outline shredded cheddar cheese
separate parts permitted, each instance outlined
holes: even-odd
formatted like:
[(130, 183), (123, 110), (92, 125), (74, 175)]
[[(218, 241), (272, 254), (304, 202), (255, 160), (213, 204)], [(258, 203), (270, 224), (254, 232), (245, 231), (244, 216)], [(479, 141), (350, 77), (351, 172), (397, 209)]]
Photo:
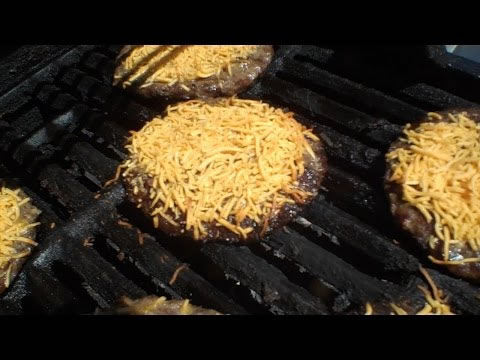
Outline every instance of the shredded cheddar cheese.
[[(448, 122), (425, 122), (413, 131), (408, 124), (404, 131), (406, 138), (401, 140), (409, 146), (405, 148), (398, 148), (386, 155), (386, 159), (393, 162), (390, 180), (401, 184), (403, 188), (403, 199), (418, 209), (429, 223), (433, 222), (435, 233), (429, 240), (429, 246), (433, 248), (440, 239), (443, 246), (443, 260), (431, 258), (433, 262), (451, 265), (457, 265), (480, 261), (480, 258), (451, 259), (449, 250), (451, 245), (469, 246), (474, 252), (480, 249), (480, 125), (470, 119), (466, 113), (449, 114)], [(429, 119), (435, 118), (442, 120), (442, 115), (430, 112)]]
[[(154, 53), (160, 47), (157, 45), (145, 45), (141, 46), (135, 47), (125, 59), (123, 62), (125, 69), (130, 70), (134, 68), (139, 65), (142, 60), (146, 58), (150, 55)], [(165, 51), (168, 52), (174, 49), (174, 46), (166, 47)]]
[(20, 190), (12, 190), (2, 186), (0, 189), (0, 269), (4, 269), (8, 265), (6, 272), (5, 287), (8, 287), (10, 283), (10, 277), (13, 263), (8, 263), (13, 259), (20, 258), (29, 255), (30, 251), (24, 251), (20, 253), (15, 246), (16, 243), (21, 242), (35, 246), (38, 244), (31, 239), (25, 237), (26, 232), (40, 223), (35, 223), (29, 224), (21, 215), (22, 207), (31, 199), (20, 196)]
[[(207, 78), (213, 76), (219, 76), (221, 72), (226, 71), (232, 75), (231, 64), (240, 59), (245, 59), (257, 50), (257, 46), (250, 45), (246, 46), (208, 45), (185, 46), (181, 47), (178, 45), (167, 46), (151, 45), (146, 45), (135, 48), (123, 62), (123, 67), (128, 71), (133, 71), (123, 83), (124, 87), (128, 86), (134, 81), (153, 67), (159, 66), (155, 71), (147, 76), (143, 83), (142, 87), (147, 87), (154, 83), (162, 83), (171, 86), (178, 82)], [(190, 91), (187, 86), (181, 85), (185, 90)], [(117, 73), (116, 78), (121, 78)]]
[(248, 218), (259, 224), (265, 218), (285, 204), (304, 201), (313, 194), (298, 189), (298, 179), (305, 171), (304, 156), (316, 157), (307, 139), (320, 141), (311, 131), (295, 121), (293, 115), (259, 101), (238, 99), (234, 97), (222, 99), (212, 103), (195, 100), (168, 107), (164, 118), (156, 117), (141, 130), (133, 133), (126, 148), (131, 156), (120, 167), (125, 178), (132, 169), (139, 169), (153, 180), (149, 195), (152, 200), (151, 214), (154, 226), (158, 228), (159, 216), (173, 225), (183, 224), (186, 230), (192, 230), (196, 240), (208, 235), (205, 223), (216, 223), (245, 238), (254, 228), (244, 226), (243, 221)]
[[(420, 270), (426, 279), (432, 291), (420, 285), (418, 287), (423, 294), (426, 301), (424, 307), (415, 314), (413, 315), (456, 315), (451, 310), (447, 302), (448, 299), (443, 294), (442, 290), (438, 289), (433, 280), (425, 269), (421, 267)], [(409, 315), (407, 311), (393, 303), (390, 305), (392, 309), (391, 315)], [(373, 315), (373, 308), (371, 304), (367, 302), (365, 315)]]

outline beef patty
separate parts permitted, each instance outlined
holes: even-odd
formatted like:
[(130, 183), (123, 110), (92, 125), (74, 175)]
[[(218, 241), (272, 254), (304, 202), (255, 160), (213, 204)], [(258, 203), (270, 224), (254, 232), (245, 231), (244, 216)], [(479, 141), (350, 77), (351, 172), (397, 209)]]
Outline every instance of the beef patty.
[[(273, 54), (273, 47), (269, 45), (250, 46), (243, 52), (237, 51), (242, 57), (222, 57), (211, 54), (211, 59), (196, 56), (195, 51), (202, 51), (207, 47), (210, 52), (213, 46), (172, 46), (158, 45), (154, 46), (136, 45), (128, 45), (123, 48), (117, 58), (113, 84), (125, 88), (146, 98), (159, 98), (181, 100), (227, 96), (233, 96), (248, 88), (266, 69), (272, 60)], [(159, 75), (158, 71), (177, 62), (182, 62), (172, 71)], [(187, 71), (189, 63), (201, 69), (197, 74)], [(238, 46), (215, 46), (221, 48), (241, 48)], [(208, 51), (205, 55), (209, 55)]]
[[(429, 244), (430, 237), (435, 235), (434, 227), (435, 219), (429, 223), (419, 210), (410, 203), (404, 200), (402, 184), (393, 181), (389, 181), (392, 175), (392, 167), (395, 162), (387, 160), (387, 166), (385, 178), (385, 190), (389, 200), (391, 211), (397, 222), (402, 228), (413, 236), (423, 249), (436, 259), (443, 259), (443, 241), (437, 241), (433, 249)], [(412, 124), (411, 129), (415, 129), (425, 122), (431, 122), (435, 123), (444, 122), (453, 122), (447, 114), (459, 114), (463, 112), (467, 113), (470, 119), (478, 123), (480, 120), (480, 111), (475, 109), (459, 109), (436, 113), (443, 118), (432, 117), (419, 121), (418, 123)], [(447, 265), (448, 270), (458, 276), (478, 281), (480, 280), (480, 262), (472, 262), (456, 265)], [(480, 257), (480, 251), (473, 250), (470, 246), (459, 243), (450, 244), (449, 251), (449, 259), (459, 260)], [(408, 148), (410, 145), (398, 139), (390, 146), (389, 153), (399, 148)]]
[[(221, 220), (215, 220), (200, 223), (205, 230), (200, 236), (195, 236), (195, 230), (191, 228), (187, 229), (187, 211), (178, 211), (174, 213), (174, 207), (170, 206), (165, 214), (169, 219), (158, 215), (153, 224), (168, 234), (176, 236), (186, 236), (203, 242), (217, 240), (234, 243), (260, 240), (265, 234), (270, 232), (274, 229), (285, 225), (296, 217), (297, 213), (317, 195), (321, 183), (326, 171), (326, 156), (320, 140), (304, 127), (294, 120), (292, 113), (287, 113), (256, 101), (232, 99), (219, 99), (204, 103), (198, 101), (191, 106), (205, 106), (207, 110), (217, 107), (228, 108), (232, 111), (240, 110), (244, 106), (264, 106), (270, 112), (279, 114), (287, 119), (288, 126), (292, 126), (291, 134), (285, 131), (283, 136), (293, 137), (297, 143), (287, 141), (275, 143), (272, 138), (271, 142), (276, 145), (261, 155), (259, 161), (254, 147), (267, 149), (268, 141), (259, 141), (255, 144), (254, 135), (242, 134), (231, 139), (231, 144), (243, 142), (250, 152), (246, 151), (236, 157), (232, 155), (224, 155), (225, 162), (231, 163), (240, 162), (243, 155), (245, 164), (251, 166), (251, 174), (240, 183), (244, 188), (235, 189), (234, 192), (247, 193), (247, 182), (251, 187), (252, 182), (271, 190), (271, 194), (267, 194), (257, 203), (250, 203), (244, 202), (242, 209), (270, 205), (270, 209), (266, 210), (255, 219), (255, 215), (236, 217), (233, 206), (221, 216), (223, 209), (228, 208), (227, 202), (243, 201), (243, 195), (237, 199), (232, 195), (221, 203), (210, 205), (219, 207), (217, 214), (229, 223), (238, 225), (243, 229), (250, 229), (247, 235), (232, 229)], [(128, 195), (128, 199), (139, 207), (148, 217), (152, 217), (152, 209), (165, 206), (164, 202), (160, 200), (154, 205), (156, 195), (151, 193), (159, 177), (132, 160), (139, 157), (135, 153), (134, 148), (139, 146), (134, 135), (130, 141), (130, 159), (121, 166), (123, 169), (121, 178)], [(263, 172), (256, 164), (261, 161), (263, 167), (268, 168), (268, 162), (274, 162), (275, 156), (281, 157), (289, 155), (289, 150), (285, 150), (284, 146), (290, 146), (293, 152), (295, 146), (309, 147), (311, 151), (297, 150), (302, 151), (297, 159), (298, 165), (291, 170), (285, 166), (276, 173), (275, 169), (271, 168), (264, 171), (271, 170), (270, 178), (277, 177), (291, 180), (289, 184), (283, 180), (282, 190), (274, 191), (273, 186), (278, 184), (267, 185), (258, 172)], [(213, 149), (208, 148), (210, 140), (214, 142), (222, 130), (223, 136), (229, 139), (234, 136), (229, 127), (223, 125), (220, 131), (220, 124), (222, 120), (212, 116), (211, 120), (204, 117), (206, 134), (193, 141), (199, 143), (192, 148), (201, 160), (208, 153)], [(224, 180), (211, 181), (209, 185), (221, 190), (229, 178), (233, 179), (239, 177), (242, 170), (237, 171), (232, 167), (217, 175)], [(199, 131), (197, 127), (190, 129), (190, 125), (184, 124), (185, 127), (174, 131), (182, 132), (177, 140), (169, 138), (152, 140), (158, 147), (160, 141), (172, 142), (172, 146), (184, 137), (188, 137), (191, 132), (194, 136)], [(140, 131), (144, 136), (147, 132), (154, 136), (152, 126), (162, 126), (162, 122), (169, 121), (168, 115), (153, 121)], [(204, 176), (200, 172), (192, 173), (176, 165), (181, 174), (177, 176), (192, 177), (191, 182)], [(170, 155), (164, 154), (154, 154), (150, 153), (146, 157), (158, 157), (158, 163), (162, 162)], [(196, 189), (188, 195), (193, 198), (202, 198), (202, 190)], [(187, 153), (176, 152), (171, 156), (179, 158), (190, 157)], [(224, 150), (228, 152), (231, 148), (218, 146), (212, 150), (218, 152)], [(175, 208), (188, 207), (189, 200), (185, 200), (183, 204), (176, 203)], [(247, 122), (248, 119), (240, 116), (232, 121)], [(274, 132), (280, 125), (271, 125), (271, 127), (263, 136), (269, 131)], [(169, 152), (170, 145), (164, 143), (162, 151)], [(175, 105), (173, 112), (177, 115), (182, 112)], [(269, 121), (267, 117), (262, 120), (266, 125)], [(212, 160), (212, 168), (219, 165)], [(299, 173), (291, 178), (291, 171)], [(198, 164), (197, 169), (205, 166)], [(278, 163), (284, 165), (280, 158)], [(276, 136), (272, 133), (273, 137), (281, 137), (281, 135)], [(297, 170), (300, 166), (304, 171)], [(196, 114), (199, 118), (204, 115)], [(236, 131), (245, 131), (240, 128)], [(278, 199), (284, 199), (281, 203)], [(169, 125), (163, 123), (164, 127)]]
[[(4, 221), (0, 218), (0, 240), (2, 244), (0, 255), (4, 256), (7, 258), (0, 262), (0, 293), (6, 290), (20, 271), (29, 254), (35, 245), (34, 241), (36, 236), (36, 231), (34, 226), (26, 228), (24, 226), (33, 224), (41, 212), (34, 206), (28, 202), (24, 203), (18, 208), (21, 208), (17, 217), (11, 205), (11, 199), (16, 198), (15, 203), (17, 204), (29, 197), (21, 190), (10, 190), (5, 187), (0, 187), (0, 210), (4, 215), (9, 214), (8, 218), (13, 222), (11, 224)], [(13, 226), (20, 226), (20, 231), (14, 231)]]

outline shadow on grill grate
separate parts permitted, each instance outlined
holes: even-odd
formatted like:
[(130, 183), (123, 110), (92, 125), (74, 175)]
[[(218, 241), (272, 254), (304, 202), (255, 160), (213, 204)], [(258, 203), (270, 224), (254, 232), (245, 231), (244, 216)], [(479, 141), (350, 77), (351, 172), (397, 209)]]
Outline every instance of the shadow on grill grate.
[[(151, 294), (173, 298), (190, 298), (194, 304), (232, 314), (310, 314), (349, 313), (361, 308), (366, 301), (391, 301), (408, 292), (421, 278), (417, 268), (421, 262), (432, 268), (435, 280), (452, 296), (452, 302), (458, 311), (468, 314), (480, 313), (476, 288), (427, 262), (423, 254), (393, 224), (382, 189), (384, 152), (401, 131), (402, 125), (423, 116), (427, 111), (468, 104), (478, 100), (475, 95), (460, 97), (453, 84), (479, 84), (475, 71), (456, 62), (449, 71), (443, 57), (437, 63), (428, 57), (418, 62), (433, 64), (429, 71), (407, 73), (403, 64), (407, 56), (386, 63), (363, 53), (349, 54), (348, 49), (311, 46), (281, 46), (265, 76), (240, 97), (260, 98), (277, 106), (289, 107), (324, 140), (329, 161), (329, 172), (320, 195), (295, 223), (277, 231), (264, 241), (249, 247), (211, 244), (201, 247), (184, 240), (172, 238), (154, 229), (150, 221), (126, 201), (123, 189), (118, 184), (102, 190), (102, 184), (113, 177), (117, 166), (125, 157), (123, 147), (129, 130), (138, 130), (151, 115), (163, 109), (165, 104), (153, 105), (109, 86), (119, 46), (79, 46), (56, 54), (30, 77), (12, 85), (0, 98), (0, 173), (16, 179), (43, 212), (38, 247), (10, 289), (0, 300), (0, 311), (7, 313), (89, 313), (116, 303), (121, 296), (138, 297)], [(452, 78), (452, 82), (435, 80), (442, 71)]]

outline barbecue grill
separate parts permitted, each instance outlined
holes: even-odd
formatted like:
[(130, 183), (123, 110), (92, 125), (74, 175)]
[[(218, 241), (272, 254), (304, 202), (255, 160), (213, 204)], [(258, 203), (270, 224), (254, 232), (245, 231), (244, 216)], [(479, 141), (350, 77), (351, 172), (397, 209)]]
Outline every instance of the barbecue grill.
[(400, 135), (403, 125), (435, 110), (475, 106), (479, 101), (480, 65), (448, 53), (441, 46), (375, 50), (312, 46), (278, 46), (273, 62), (264, 76), (241, 97), (265, 100), (274, 105), (291, 109), (323, 139), (330, 168), (319, 196), (292, 224), (276, 231), (264, 241), (247, 247), (212, 243), (200, 246), (162, 234), (128, 201), (120, 183), (104, 188), (103, 184), (114, 176), (116, 167), (125, 157), (123, 145), (129, 130), (138, 130), (149, 116), (164, 106), (145, 102), (111, 86), (115, 57), (121, 46), (28, 46), (6, 49), (0, 62), (0, 176), (11, 184), (21, 186), (43, 212), (37, 238), (39, 244), (11, 286), (0, 299), (0, 312), (4, 314), (83, 314), (114, 305), (123, 296), (137, 298), (150, 294), (176, 299), (189, 298), (193, 304), (231, 314), (338, 314), (363, 313), (365, 302), (391, 302), (403, 297), (418, 298), (417, 285), (422, 282), (419, 265), (426, 267), (434, 280), (450, 297), (451, 307), (464, 314), (480, 314), (479, 292), (475, 285), (451, 276), (443, 269), (432, 264), (413, 242), (394, 225), (383, 190), (384, 154), (391, 142)]

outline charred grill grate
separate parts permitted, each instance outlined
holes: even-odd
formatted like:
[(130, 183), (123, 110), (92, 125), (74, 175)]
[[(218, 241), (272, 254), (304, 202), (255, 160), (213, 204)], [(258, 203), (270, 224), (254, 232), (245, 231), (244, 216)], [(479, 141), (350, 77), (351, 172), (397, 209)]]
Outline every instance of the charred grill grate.
[[(114, 58), (121, 46), (78, 46), (44, 50), (48, 55), (40, 63), (24, 65), (36, 72), (18, 80), (14, 77), (5, 79), (10, 88), (0, 88), (0, 175), (23, 187), (43, 211), (41, 228), (38, 235), (39, 245), (12, 286), (0, 300), (0, 311), (7, 314), (51, 313), (87, 313), (114, 304), (121, 296), (138, 297), (148, 294), (164, 295), (171, 298), (190, 298), (195, 304), (232, 314), (325, 314), (346, 313), (360, 309), (366, 301), (397, 299), (400, 294), (414, 293), (421, 276), (417, 270), (420, 263), (424, 263), (440, 286), (451, 296), (453, 307), (466, 314), (480, 314), (476, 287), (448, 275), (428, 262), (393, 225), (382, 190), (384, 153), (391, 141), (398, 136), (405, 121), (419, 118), (427, 111), (474, 104), (480, 100), (471, 87), (480, 83), (478, 66), (431, 47), (418, 62), (430, 64), (427, 71), (420, 65), (417, 72), (389, 59), (399, 55), (386, 52), (380, 65), (378, 59), (364, 58), (364, 53), (316, 46), (283, 46), (278, 49), (273, 64), (260, 82), (240, 96), (264, 99), (278, 106), (287, 106), (299, 114), (301, 119), (315, 127), (324, 140), (329, 160), (329, 173), (323, 185), (324, 191), (295, 223), (274, 233), (264, 242), (247, 247), (213, 244), (197, 247), (154, 230), (148, 220), (126, 201), (123, 189), (118, 184), (102, 190), (102, 184), (114, 175), (116, 167), (124, 157), (122, 146), (129, 129), (138, 129), (154, 109), (110, 86)], [(7, 56), (2, 64), (6, 68), (27, 50), (23, 47)], [(172, 276), (185, 263), (174, 282)], [(393, 240), (408, 244), (400, 248)]]

